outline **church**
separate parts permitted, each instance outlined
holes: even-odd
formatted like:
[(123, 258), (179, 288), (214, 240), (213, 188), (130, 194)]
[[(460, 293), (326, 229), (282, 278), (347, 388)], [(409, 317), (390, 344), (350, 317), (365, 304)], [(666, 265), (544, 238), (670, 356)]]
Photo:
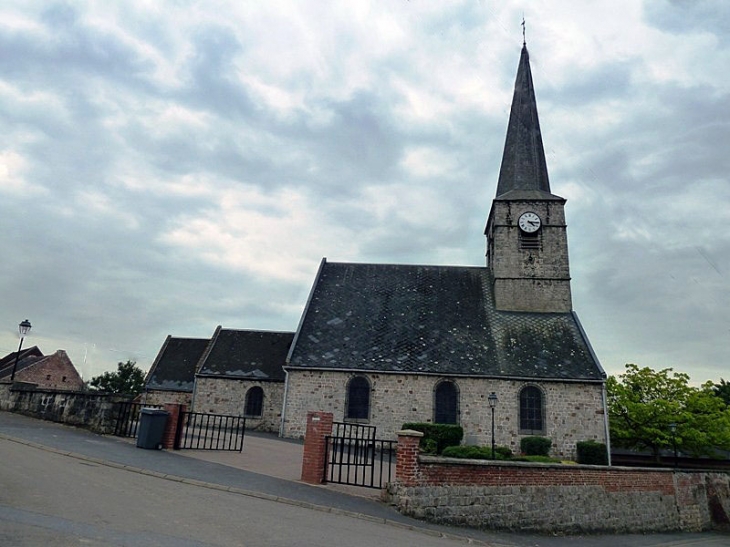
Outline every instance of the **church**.
[(332, 411), (335, 420), (375, 425), (379, 438), (392, 438), (405, 422), (455, 423), (463, 426), (466, 444), (490, 445), (492, 411), (495, 422), (494, 443), (518, 450), (522, 436), (541, 435), (552, 439), (554, 456), (575, 457), (576, 442), (591, 440), (608, 443), (604, 373), (572, 306), (564, 198), (551, 193), (528, 53), (523, 43), (496, 192), (486, 223), (486, 266), (476, 267), (347, 263), (322, 261), (284, 364), (285, 376), (280, 433), (287, 438), (304, 436), (307, 411)]
[(218, 327), (211, 339), (181, 339), (168, 337), (147, 377), (147, 401), (160, 402), (176, 397), (196, 411), (247, 416), (247, 427), (275, 431), (286, 437), (304, 437), (307, 411), (332, 412), (335, 420), (376, 425), (378, 438), (393, 438), (407, 421), (458, 424), (463, 426), (466, 444), (490, 445), (494, 415), (494, 443), (518, 451), (523, 436), (540, 435), (552, 439), (552, 455), (574, 459), (577, 442), (593, 440), (609, 444), (604, 372), (572, 307), (564, 199), (551, 192), (527, 48), (523, 43), (496, 192), (486, 223), (486, 265), (479, 267), (350, 263), (322, 261), (295, 333), (233, 330)]

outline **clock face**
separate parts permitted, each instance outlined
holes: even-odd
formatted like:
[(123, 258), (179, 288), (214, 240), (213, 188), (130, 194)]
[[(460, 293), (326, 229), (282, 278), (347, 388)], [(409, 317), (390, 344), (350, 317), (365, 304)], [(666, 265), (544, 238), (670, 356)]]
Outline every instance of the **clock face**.
[(541, 222), (540, 218), (536, 213), (532, 212), (525, 212), (519, 217), (518, 221), (518, 225), (520, 229), (526, 233), (535, 233), (541, 226)]

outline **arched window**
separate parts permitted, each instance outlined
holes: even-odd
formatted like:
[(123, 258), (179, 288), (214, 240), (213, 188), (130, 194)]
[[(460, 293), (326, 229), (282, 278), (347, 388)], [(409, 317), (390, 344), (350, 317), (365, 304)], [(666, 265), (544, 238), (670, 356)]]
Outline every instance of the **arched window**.
[(540, 389), (534, 386), (527, 386), (520, 391), (520, 433), (527, 434), (539, 434), (544, 433), (545, 429), (543, 407), (543, 395)]
[(259, 418), (262, 416), (264, 392), (262, 388), (258, 386), (254, 386), (247, 391), (245, 401), (245, 407), (244, 416), (249, 417)]
[(434, 423), (443, 424), (458, 424), (459, 402), (459, 393), (457, 387), (453, 382), (444, 380), (438, 383), (435, 388), (434, 393)]
[(345, 419), (354, 420), (368, 420), (370, 411), (370, 384), (366, 377), (362, 376), (356, 376), (349, 381), (347, 389), (347, 398)]

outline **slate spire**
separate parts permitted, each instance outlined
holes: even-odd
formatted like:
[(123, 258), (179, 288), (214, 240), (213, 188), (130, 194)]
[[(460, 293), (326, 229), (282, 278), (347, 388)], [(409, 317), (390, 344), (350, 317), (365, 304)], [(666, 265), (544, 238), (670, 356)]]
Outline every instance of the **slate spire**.
[(525, 44), (523, 44), (515, 85), (508, 127), (496, 194), (497, 198), (515, 190), (528, 191), (537, 191), (550, 193), (550, 189), (546, 162), (539, 123), (535, 96), (529, 60), (529, 55)]

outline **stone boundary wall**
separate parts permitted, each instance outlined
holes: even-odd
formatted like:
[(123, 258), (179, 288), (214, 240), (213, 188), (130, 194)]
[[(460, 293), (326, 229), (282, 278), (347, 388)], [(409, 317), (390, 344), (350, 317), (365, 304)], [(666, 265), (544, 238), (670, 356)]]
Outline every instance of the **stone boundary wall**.
[(496, 462), (420, 456), (418, 452), (419, 435), (414, 432), (399, 432), (398, 457), (395, 481), (388, 486), (386, 497), (401, 513), (441, 524), (542, 533), (635, 533), (673, 531), (701, 531), (728, 524), (730, 512), (730, 472), (689, 472), (681, 470), (538, 464), (519, 462)]
[(0, 410), (18, 413), (42, 419), (86, 428), (98, 433), (107, 434), (113, 432), (115, 419), (115, 403), (128, 400), (122, 396), (101, 393), (38, 389), (31, 385), (16, 384), (0, 383)]

